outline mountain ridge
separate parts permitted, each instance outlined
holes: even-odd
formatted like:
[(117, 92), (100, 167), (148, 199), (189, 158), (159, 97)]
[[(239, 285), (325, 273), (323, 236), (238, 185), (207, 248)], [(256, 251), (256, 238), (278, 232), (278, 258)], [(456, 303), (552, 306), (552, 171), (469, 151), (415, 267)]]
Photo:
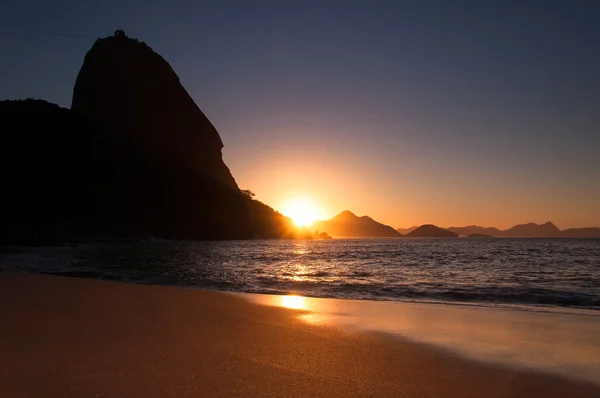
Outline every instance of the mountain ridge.
[(494, 227), (485, 227), (474, 225), (462, 227), (450, 227), (446, 229), (451, 231), (461, 236), (466, 236), (476, 234), (480, 234), (494, 236), (498, 236), (503, 232), (499, 229)]
[(390, 226), (378, 222), (367, 216), (357, 216), (349, 210), (345, 210), (328, 220), (323, 220), (317, 221), (310, 227), (317, 231), (325, 232), (334, 237), (358, 238), (377, 237), (400, 237), (402, 235)]
[(475, 235), (481, 234), (496, 237), (537, 237), (541, 238), (546, 237), (577, 237), (600, 238), (600, 227), (569, 228), (561, 231), (554, 223), (548, 221), (541, 224), (537, 224), (532, 222), (515, 225), (505, 230), (501, 230), (494, 227), (483, 227), (475, 225), (463, 227), (450, 227), (447, 229), (462, 236)]

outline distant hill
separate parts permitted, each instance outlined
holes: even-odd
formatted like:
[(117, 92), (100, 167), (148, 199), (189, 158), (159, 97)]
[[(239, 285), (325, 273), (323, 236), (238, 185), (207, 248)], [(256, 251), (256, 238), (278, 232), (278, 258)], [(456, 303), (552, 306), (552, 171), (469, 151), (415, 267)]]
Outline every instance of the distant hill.
[(502, 231), (494, 227), (484, 227), (473, 225), (469, 226), (463, 227), (451, 227), (446, 229), (457, 234), (461, 236), (467, 236), (475, 234), (480, 234), (494, 236), (500, 236), (502, 233)]
[(458, 234), (436, 226), (431, 224), (427, 224), (419, 227), (405, 236), (410, 237), (458, 237)]
[(350, 211), (346, 210), (329, 220), (318, 221), (313, 224), (312, 229), (321, 232), (325, 232), (334, 237), (399, 237), (403, 236), (393, 228), (389, 226), (380, 223), (367, 216), (358, 217)]
[[(562, 231), (551, 222), (547, 222), (543, 224), (528, 223), (516, 225), (506, 230), (500, 230), (494, 227), (483, 227), (474, 225), (462, 227), (451, 227), (446, 229), (461, 236), (472, 237), (533, 237), (546, 238), (557, 237), (580, 238), (600, 238), (600, 227), (573, 228)], [(410, 228), (411, 232), (415, 228)], [(399, 233), (403, 230), (398, 229)]]
[(596, 227), (588, 227), (586, 228), (573, 228), (564, 230), (560, 232), (560, 237), (573, 238), (600, 238), (600, 228)]
[(405, 235), (413, 231), (419, 227), (417, 226), (411, 226), (413, 227), (405, 228), (396, 228), (396, 231), (400, 233), (401, 234)]
[(532, 223), (516, 225), (509, 229), (501, 232), (501, 236), (506, 237), (557, 237), (561, 235), (561, 231), (550, 221), (543, 224), (538, 224)]

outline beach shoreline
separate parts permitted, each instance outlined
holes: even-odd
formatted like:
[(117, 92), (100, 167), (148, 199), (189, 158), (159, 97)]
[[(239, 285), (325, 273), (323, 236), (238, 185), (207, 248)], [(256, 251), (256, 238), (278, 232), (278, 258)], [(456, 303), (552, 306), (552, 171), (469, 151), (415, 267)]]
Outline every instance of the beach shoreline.
[[(464, 358), (437, 348), (425, 339), (420, 342), (378, 333), (382, 328), (359, 328), (338, 318), (357, 319), (350, 305), (327, 312), (312, 311), (297, 299), (289, 299), (288, 305), (265, 305), (236, 294), (201, 290), (41, 275), (0, 272), (0, 315), (3, 320), (0, 335), (0, 396), (129, 396), (133, 397), (178, 396), (443, 396), (454, 397), (481, 396), (492, 397), (517, 396), (600, 396), (600, 386), (587, 382)], [(467, 307), (455, 321), (439, 320), (446, 323), (467, 324), (466, 316), (483, 317)], [(313, 319), (318, 314), (327, 315), (331, 319)], [(313, 303), (323, 303), (322, 299), (308, 299)], [(374, 312), (372, 319), (383, 316)], [(450, 319), (457, 314), (445, 313)], [(422, 328), (438, 328), (427, 324)]]

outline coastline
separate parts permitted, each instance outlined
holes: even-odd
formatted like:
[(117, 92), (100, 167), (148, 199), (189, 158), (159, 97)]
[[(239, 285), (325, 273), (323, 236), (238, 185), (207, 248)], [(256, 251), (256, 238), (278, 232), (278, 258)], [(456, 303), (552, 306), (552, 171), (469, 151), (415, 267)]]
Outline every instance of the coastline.
[[(361, 320), (353, 315), (352, 303), (337, 303), (330, 312), (311, 312), (293, 302), (285, 308), (259, 304), (241, 294), (41, 275), (0, 272), (0, 315), (4, 321), (0, 333), (0, 395), (7, 396), (215, 396), (484, 396), (490, 397), (519, 396), (599, 396), (600, 386), (585, 382), (463, 358), (430, 345), (426, 338), (417, 343), (406, 338), (381, 336), (379, 327), (355, 327), (339, 318)], [(486, 315), (469, 308), (459, 309), (461, 316), (457, 318), (440, 306), (429, 306), (441, 317), (437, 325), (421, 321), (421, 330), (439, 330), (439, 323), (459, 326), (481, 321)], [(487, 317), (489, 330), (501, 330), (495, 317)], [(374, 313), (370, 306), (372, 319), (389, 319), (388, 315)], [(313, 319), (320, 314), (336, 315), (338, 319)], [(399, 303), (422, 313), (417, 304)], [(326, 299), (309, 299), (323, 307)], [(529, 320), (534, 327), (545, 326), (536, 320)]]
[(434, 347), (451, 354), (489, 364), (510, 368), (556, 375), (561, 377), (600, 384), (600, 314), (595, 310), (582, 310), (554, 308), (466, 305), (459, 303), (437, 303), (331, 299), (288, 296), (241, 294), (245, 298), (255, 303), (305, 310), (297, 317), (311, 324), (340, 326), (348, 330), (363, 332), (375, 332)]

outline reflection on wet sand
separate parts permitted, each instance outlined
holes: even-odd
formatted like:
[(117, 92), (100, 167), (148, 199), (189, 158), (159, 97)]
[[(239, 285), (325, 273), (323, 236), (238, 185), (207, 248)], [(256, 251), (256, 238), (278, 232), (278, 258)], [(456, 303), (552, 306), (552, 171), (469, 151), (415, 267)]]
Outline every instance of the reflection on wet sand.
[(284, 296), (276, 296), (280, 301), (279, 306), (292, 309), (306, 309), (306, 300), (303, 296), (289, 295)]
[(434, 345), (473, 359), (515, 367), (521, 367), (599, 383), (600, 377), (600, 316), (591, 311), (583, 311), (579, 313), (543, 312), (527, 311), (509, 308), (366, 301), (308, 298), (295, 295), (288, 296), (244, 294), (243, 296), (260, 304), (283, 307), (302, 311), (297, 315), (304, 321), (316, 324), (333, 324), (356, 330), (383, 332)]

